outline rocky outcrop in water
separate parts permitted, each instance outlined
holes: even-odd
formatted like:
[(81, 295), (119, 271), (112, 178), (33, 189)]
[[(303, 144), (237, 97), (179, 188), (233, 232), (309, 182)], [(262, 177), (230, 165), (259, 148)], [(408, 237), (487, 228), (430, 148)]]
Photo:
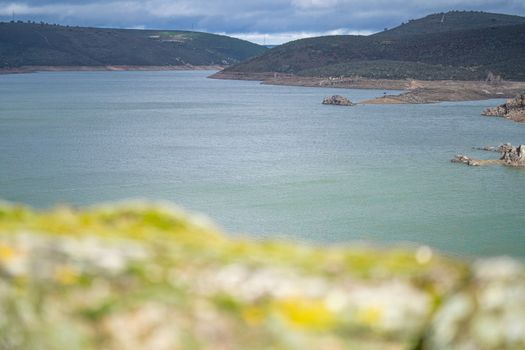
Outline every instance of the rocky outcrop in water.
[(501, 117), (512, 120), (518, 122), (525, 122), (525, 92), (513, 98), (508, 100), (502, 105), (485, 109), (482, 113), (482, 115), (489, 116), (494, 116)]
[(479, 161), (472, 159), (464, 155), (461, 154), (457, 154), (451, 161), (451, 162), (456, 163), (460, 163), (465, 164), (471, 166), (478, 166), (480, 165)]
[(332, 105), (347, 106), (353, 106), (354, 104), (347, 98), (343, 96), (339, 95), (335, 95), (324, 98), (322, 104)]
[(516, 167), (525, 167), (525, 145), (521, 145), (516, 147), (512, 146), (510, 143), (500, 144), (497, 148), (492, 146), (478, 147), (474, 148), (474, 149), (500, 153), (501, 157), (496, 160), (473, 159), (469, 157), (462, 154), (456, 155), (450, 162), (456, 163), (460, 163), (465, 164), (471, 166), (476, 166), (492, 164), (499, 164)]
[(500, 159), (504, 162), (505, 165), (519, 167), (525, 167), (525, 145), (522, 145), (515, 147), (509, 144), (504, 144), (505, 148), (501, 148), (502, 156)]
[(501, 154), (501, 149), (504, 145), (508, 145), (506, 144), (498, 146), (489, 146), (477, 147), (473, 147), (473, 149), (478, 150), (494, 152), (500, 152)]

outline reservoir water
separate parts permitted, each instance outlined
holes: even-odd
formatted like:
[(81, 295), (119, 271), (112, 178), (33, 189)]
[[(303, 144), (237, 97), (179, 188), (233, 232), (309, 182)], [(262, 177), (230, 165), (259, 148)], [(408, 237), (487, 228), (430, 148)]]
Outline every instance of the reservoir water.
[(525, 143), (525, 125), (497, 118), (481, 117), (480, 113), (485, 107), (500, 104), (500, 100), (419, 105), (364, 105), (341, 107), (320, 105), (324, 96), (337, 93), (358, 101), (382, 95), (383, 91), (270, 86), (248, 81), (232, 81), (205, 79), (211, 72), (56, 72), (0, 76), (0, 198), (44, 208), (65, 202), (80, 205), (134, 198), (172, 200), (188, 210), (205, 213), (228, 232), (264, 237), (331, 243), (358, 241), (382, 243), (426, 244), (451, 253), (471, 256), (504, 254), (525, 257), (525, 170), (498, 166), (470, 167), (449, 163), (455, 154), (464, 153), (476, 157), (497, 157), (498, 154), (472, 150), (476, 146)]

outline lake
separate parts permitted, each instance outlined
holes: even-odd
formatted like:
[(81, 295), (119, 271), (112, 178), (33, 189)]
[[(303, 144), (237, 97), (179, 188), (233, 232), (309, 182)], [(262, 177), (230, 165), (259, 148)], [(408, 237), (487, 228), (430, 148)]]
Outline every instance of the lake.
[(502, 100), (414, 105), (360, 105), (353, 107), (326, 106), (320, 103), (325, 96), (338, 93), (358, 101), (382, 95), (384, 91), (271, 86), (255, 82), (206, 79), (213, 72), (181, 71), (176, 72), (59, 72), (0, 76), (0, 198), (43, 208), (66, 202), (81, 205), (134, 198), (170, 200), (189, 210), (207, 214), (222, 228), (236, 234), (327, 243), (360, 241), (380, 243), (426, 244), (453, 254), (471, 256), (504, 254), (525, 257), (525, 170), (499, 166), (471, 167), (449, 163), (456, 153), (463, 153), (475, 157), (497, 157), (498, 154), (472, 150), (476, 146), (525, 143), (525, 126), (502, 119), (479, 116), (484, 107), (500, 104)]

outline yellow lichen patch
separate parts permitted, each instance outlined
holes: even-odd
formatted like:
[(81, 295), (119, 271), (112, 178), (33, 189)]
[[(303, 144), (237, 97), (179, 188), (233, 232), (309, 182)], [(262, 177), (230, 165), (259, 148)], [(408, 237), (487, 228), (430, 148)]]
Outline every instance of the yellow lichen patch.
[(63, 285), (70, 285), (74, 284), (78, 281), (79, 277), (79, 274), (71, 267), (66, 265), (62, 265), (57, 267), (56, 266), (54, 273), (54, 279), (59, 283)]
[(334, 326), (336, 321), (336, 317), (326, 306), (322, 300), (314, 300), (298, 298), (291, 298), (287, 299), (276, 301), (274, 305), (276, 313), (281, 317), (289, 324), (293, 327), (314, 330), (326, 330)]
[(71, 234), (79, 231), (82, 227), (79, 223), (78, 217), (73, 209), (69, 207), (65, 206), (59, 206), (47, 215), (40, 215), (35, 223), (41, 228), (49, 232), (59, 234)]
[(369, 327), (373, 328), (378, 326), (381, 321), (383, 315), (383, 311), (380, 307), (376, 306), (368, 306), (358, 311), (357, 318), (358, 322)]
[(257, 326), (261, 324), (264, 320), (266, 315), (264, 309), (260, 307), (254, 306), (250, 306), (245, 309), (242, 314), (245, 321), (245, 322), (251, 326)]
[(14, 258), (17, 254), (16, 250), (13, 248), (5, 244), (0, 243), (0, 262), (5, 262), (10, 260)]

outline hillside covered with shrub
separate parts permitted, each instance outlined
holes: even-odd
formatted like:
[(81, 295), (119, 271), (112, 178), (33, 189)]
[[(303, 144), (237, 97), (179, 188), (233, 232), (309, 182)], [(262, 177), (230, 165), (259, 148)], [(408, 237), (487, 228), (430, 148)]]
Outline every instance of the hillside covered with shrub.
[(261, 55), (227, 69), (225, 73), (231, 72), (252, 73), (275, 72), (306, 76), (348, 76), (357, 75), (368, 78), (438, 80), (446, 79), (463, 80), (481, 80), (486, 78), (489, 72), (509, 80), (525, 80), (525, 17), (475, 12), (450, 12), (445, 14), (434, 14), (421, 19), (411, 21), (393, 29), (367, 36), (342, 35), (311, 38), (294, 41), (272, 49)]
[(247, 59), (266, 51), (265, 47), (242, 40), (225, 36), (199, 32), (162, 30), (142, 30), (80, 27), (64, 26), (41, 23), (4, 22), (0, 24), (0, 68), (12, 68), (24, 66), (105, 66), (110, 65), (133, 66), (183, 66), (230, 65)]

